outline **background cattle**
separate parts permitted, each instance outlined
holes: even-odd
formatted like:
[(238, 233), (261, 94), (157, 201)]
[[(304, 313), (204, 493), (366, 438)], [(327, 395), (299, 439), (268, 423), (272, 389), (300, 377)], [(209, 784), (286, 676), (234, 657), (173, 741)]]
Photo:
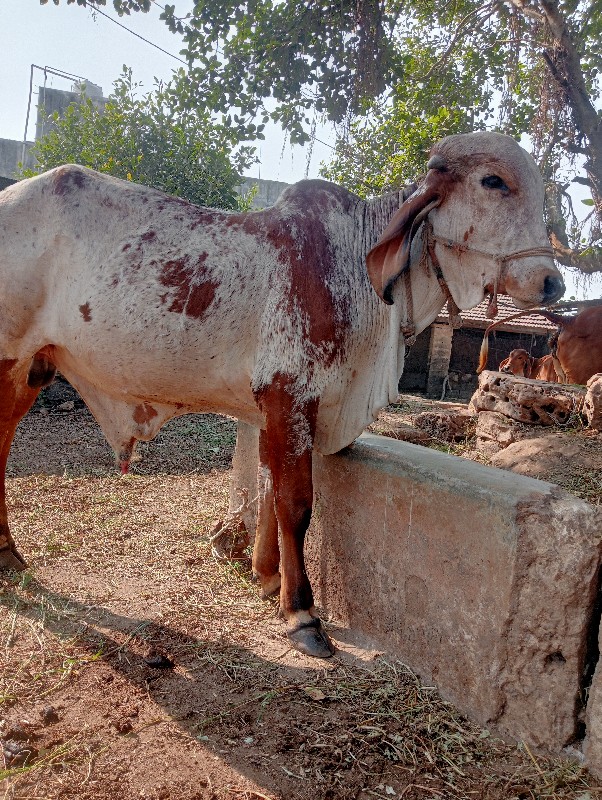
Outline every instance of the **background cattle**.
[(548, 354), (540, 358), (536, 358), (529, 355), (527, 351), (519, 348), (511, 351), (508, 357), (501, 362), (499, 366), (500, 371), (527, 378), (542, 380), (550, 382), (559, 382), (554, 363), (554, 358), (552, 354)]
[(537, 312), (559, 326), (558, 332), (550, 340), (552, 351), (560, 365), (562, 382), (586, 385), (588, 380), (596, 373), (602, 372), (602, 304), (584, 309), (574, 316), (566, 316), (543, 310)]
[(400, 193), (369, 202), (325, 181), (304, 181), (287, 189), (272, 209), (241, 214), (199, 208), (171, 196), (75, 166), (64, 166), (11, 187), (0, 194), (0, 564), (18, 569), (25, 566), (9, 531), (5, 499), (4, 472), (15, 428), (57, 368), (73, 384), (92, 411), (125, 471), (137, 440), (151, 440), (169, 418), (191, 412), (216, 411), (242, 419), (260, 429), (261, 493), (253, 565), (265, 595), (280, 590), (280, 605), (292, 643), (314, 656), (328, 656), (334, 650), (314, 611), (312, 590), (304, 568), (303, 545), (312, 510), (312, 452), (334, 453), (350, 443), (387, 403), (395, 399), (404, 362), (405, 338), (426, 329), (449, 299), (462, 309), (476, 306), (487, 294), (508, 293), (520, 307), (551, 304), (565, 291), (543, 223), (543, 183), (533, 159), (512, 139), (492, 132), (448, 137), (434, 147), (427, 174), (417, 190), (400, 205)]

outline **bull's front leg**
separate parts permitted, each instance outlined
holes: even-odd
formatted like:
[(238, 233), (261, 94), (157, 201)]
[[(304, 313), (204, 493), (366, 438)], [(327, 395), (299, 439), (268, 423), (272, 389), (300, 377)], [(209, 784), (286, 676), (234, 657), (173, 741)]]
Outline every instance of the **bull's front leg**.
[[(280, 571), (281, 575), (280, 600), (280, 611), (286, 622), (288, 637), (297, 649), (309, 655), (324, 658), (333, 655), (334, 648), (315, 613), (312, 589), (306, 573), (304, 559), (304, 542), (311, 516), (313, 497), (312, 468), (312, 455), (318, 405), (318, 399), (300, 399), (296, 393), (293, 379), (286, 376), (277, 376), (269, 387), (263, 390), (258, 399), (266, 417), (266, 427), (263, 445), (263, 455), (269, 467), (273, 482), (275, 512), (281, 536)], [(277, 538), (272, 547), (272, 570), (277, 554)], [(275, 528), (271, 527), (271, 540), (273, 544)]]

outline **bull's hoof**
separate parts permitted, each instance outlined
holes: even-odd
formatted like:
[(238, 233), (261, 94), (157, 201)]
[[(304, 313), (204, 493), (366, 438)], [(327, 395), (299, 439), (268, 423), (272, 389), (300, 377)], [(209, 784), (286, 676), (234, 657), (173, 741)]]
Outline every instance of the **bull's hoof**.
[(0, 569), (10, 569), (20, 571), (27, 569), (27, 563), (16, 549), (5, 548), (5, 549), (0, 550)]
[(301, 652), (307, 655), (318, 658), (329, 658), (334, 654), (335, 648), (330, 639), (325, 631), (319, 618), (315, 618), (312, 622), (298, 627), (288, 632), (288, 637), (295, 648)]

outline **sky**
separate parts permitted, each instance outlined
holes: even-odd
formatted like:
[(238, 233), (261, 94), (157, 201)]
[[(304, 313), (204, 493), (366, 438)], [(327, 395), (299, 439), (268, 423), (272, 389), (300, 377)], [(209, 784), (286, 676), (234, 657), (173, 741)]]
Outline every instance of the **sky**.
[[(105, 96), (109, 94), (124, 65), (132, 68), (134, 81), (142, 84), (145, 92), (152, 89), (156, 79), (166, 82), (181, 63), (177, 59), (181, 45), (180, 39), (171, 33), (159, 18), (160, 11), (155, 5), (148, 14), (134, 14), (119, 19), (109, 2), (103, 11), (120, 23), (167, 52), (162, 52), (106, 18), (63, 0), (56, 6), (51, 0), (43, 7), (38, 0), (0, 0), (0, 138), (23, 140), (25, 132), (30, 81), (33, 64), (43, 69), (34, 69), (34, 91), (27, 138), (33, 139), (35, 128), (35, 107), (37, 100), (37, 88), (44, 83), (44, 67), (84, 78), (102, 87)], [(318, 177), (320, 163), (329, 160), (334, 142), (333, 130), (325, 126), (318, 126), (317, 135), (324, 143), (316, 141), (312, 150), (290, 145), (282, 131), (273, 124), (266, 132), (266, 140), (259, 145), (259, 162), (246, 171), (248, 176), (291, 183), (306, 177)], [(571, 275), (565, 275), (567, 286), (566, 297), (574, 296), (580, 299), (602, 296), (602, 276), (577, 283)], [(48, 74), (47, 85), (59, 89), (70, 89), (73, 81)], [(178, 13), (185, 13), (192, 5), (192, 0), (175, 0)]]
[[(106, 97), (110, 93), (125, 64), (132, 69), (134, 81), (142, 83), (144, 91), (152, 90), (156, 78), (165, 82), (181, 64), (174, 56), (179, 56), (181, 38), (171, 33), (159, 18), (160, 9), (154, 6), (149, 13), (118, 17), (109, 1), (103, 12), (172, 55), (164, 53), (99, 15), (94, 18), (89, 10), (62, 0), (57, 7), (51, 0), (42, 7), (38, 0), (0, 0), (0, 138), (23, 140), (25, 130), (31, 69), (32, 64), (81, 77), (101, 86)], [(317, 136), (332, 146), (315, 142), (313, 150), (289, 145), (279, 127), (271, 125), (264, 142), (258, 144), (260, 161), (246, 172), (249, 176), (292, 183), (305, 177), (317, 177), (321, 161), (329, 159), (334, 139), (332, 131), (322, 126)], [(44, 69), (34, 69), (34, 94), (27, 138), (32, 139), (35, 131), (35, 107), (37, 100), (37, 88), (44, 83)], [(74, 81), (48, 74), (46, 86), (69, 91)], [(175, 0), (178, 11), (184, 13), (192, 6), (191, 0)]]

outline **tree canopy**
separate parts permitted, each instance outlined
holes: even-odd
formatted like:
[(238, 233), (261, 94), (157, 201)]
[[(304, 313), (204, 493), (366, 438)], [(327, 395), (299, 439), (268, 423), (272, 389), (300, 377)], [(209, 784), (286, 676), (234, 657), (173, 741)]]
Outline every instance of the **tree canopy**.
[(184, 198), (196, 204), (229, 209), (239, 208), (244, 201), (235, 189), (241, 182), (240, 175), (252, 159), (251, 149), (242, 147), (234, 156), (231, 133), (212, 123), (207, 115), (179, 108), (177, 82), (138, 97), (130, 69), (124, 68), (123, 74), (115, 83), (111, 96), (100, 106), (83, 94), (78, 102), (72, 103), (61, 118), (56, 112), (50, 118), (50, 130), (34, 144), (32, 153), (37, 162), (33, 169), (23, 170), (24, 178), (66, 163), (77, 163), (111, 175), (147, 185)]
[[(317, 114), (335, 122), (339, 134), (337, 155), (325, 173), (369, 194), (415, 177), (418, 163), (423, 164), (426, 146), (442, 135), (478, 128), (497, 128), (518, 138), (526, 137), (548, 183), (547, 217), (559, 260), (584, 272), (602, 271), (602, 117), (598, 109), (601, 64), (602, 0), (454, 0), (446, 3), (424, 0), (197, 0), (190, 15), (178, 17), (175, 5), (166, 5), (161, 16), (170, 28), (182, 36), (189, 69), (182, 72), (182, 103), (223, 113), (226, 124), (240, 137), (257, 138), (269, 116), (283, 125), (294, 142), (306, 142)], [(585, 187), (591, 212), (587, 219), (575, 214), (569, 189), (576, 182)], [(149, 10), (152, 0), (112, 0), (119, 14)], [(107, 0), (66, 0), (90, 7), (105, 5)]]

